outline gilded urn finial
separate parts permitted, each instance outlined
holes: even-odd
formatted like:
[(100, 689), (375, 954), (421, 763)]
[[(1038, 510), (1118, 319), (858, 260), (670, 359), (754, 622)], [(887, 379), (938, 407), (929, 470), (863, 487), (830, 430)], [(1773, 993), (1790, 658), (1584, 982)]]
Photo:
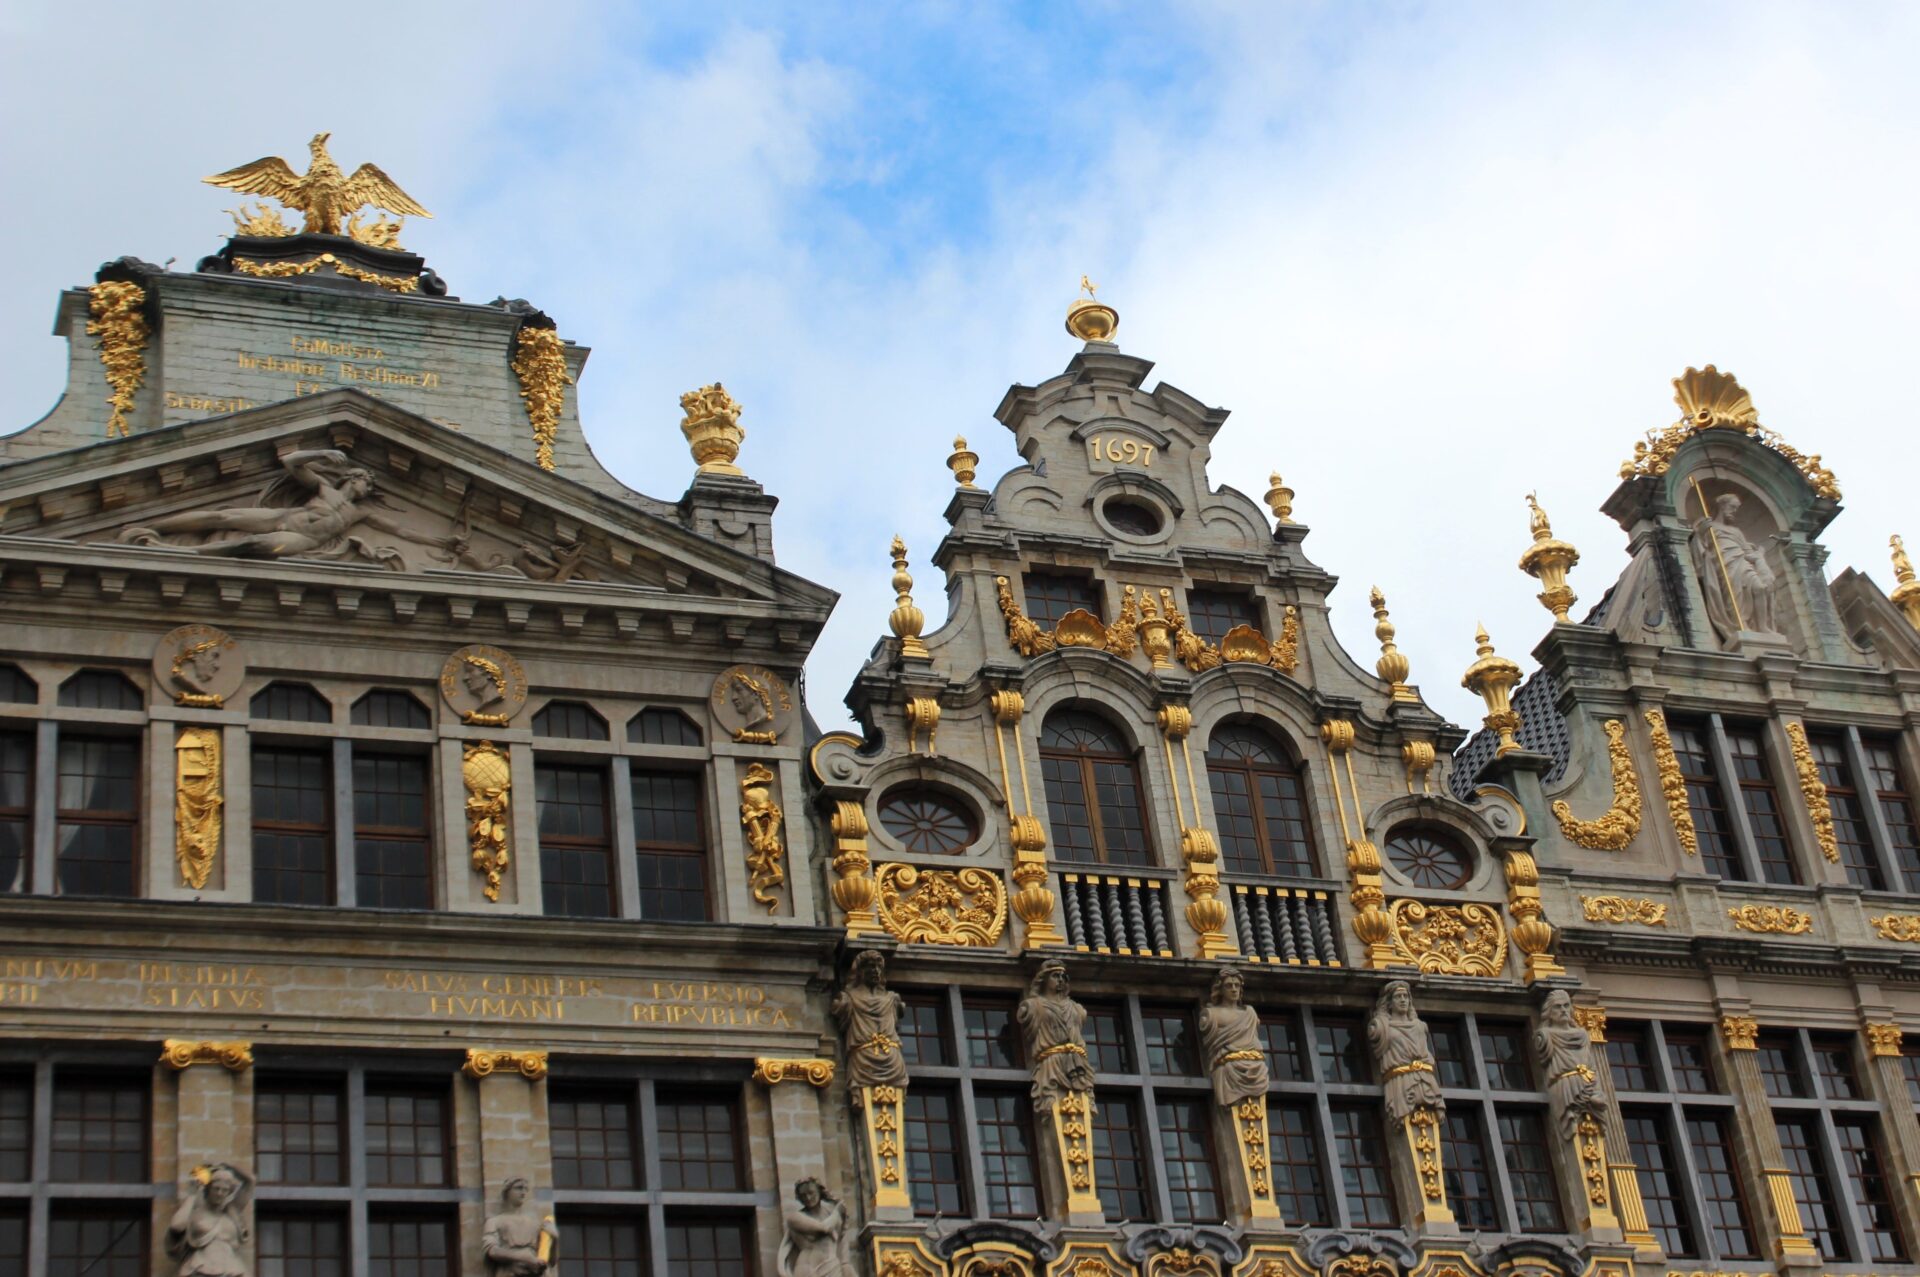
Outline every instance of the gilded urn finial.
[(1293, 489), (1283, 485), (1281, 473), (1276, 470), (1270, 473), (1270, 487), (1264, 497), (1277, 524), (1292, 524), (1292, 501), (1295, 494)]
[(948, 467), (954, 475), (959, 487), (971, 489), (976, 486), (974, 482), (979, 457), (977, 453), (968, 450), (966, 437), (957, 435), (954, 440), (953, 451), (947, 460)]
[(742, 408), (724, 389), (722, 383), (716, 382), (682, 395), (679, 400), (684, 413), (681, 430), (688, 442), (692, 456), (699, 466), (698, 475), (743, 476), (744, 472), (734, 463), (746, 433), (739, 423)]
[(1381, 644), (1382, 655), (1376, 665), (1378, 675), (1390, 684), (1391, 700), (1417, 704), (1418, 696), (1405, 682), (1411, 670), (1408, 658), (1399, 651), (1394, 641), (1396, 630), (1389, 618), (1385, 598), (1379, 587), (1375, 585), (1370, 592), (1370, 602), (1376, 622), (1375, 633)]
[(1579, 552), (1571, 544), (1554, 538), (1547, 513), (1540, 507), (1535, 492), (1525, 495), (1531, 512), (1529, 519), (1533, 542), (1518, 561), (1520, 569), (1539, 581), (1544, 588), (1537, 598), (1553, 615), (1556, 623), (1570, 623), (1569, 609), (1578, 597), (1566, 582), (1567, 571), (1579, 561)]
[(898, 640), (901, 657), (911, 659), (927, 659), (930, 654), (920, 636), (925, 622), (924, 613), (914, 603), (911, 596), (913, 580), (907, 569), (907, 547), (897, 534), (892, 540), (891, 549), (894, 570), (891, 583), (896, 593), (896, 604), (889, 617), (890, 628)]
[(1086, 342), (1111, 342), (1118, 323), (1117, 310), (1096, 299), (1097, 286), (1083, 273), (1080, 286), (1087, 296), (1075, 300), (1067, 310), (1066, 327), (1070, 334)]
[(1510, 659), (1496, 654), (1483, 623), (1476, 631), (1476, 660), (1463, 675), (1462, 686), (1483, 698), (1489, 711), (1483, 720), (1485, 726), (1499, 734), (1496, 758), (1522, 748), (1515, 735), (1521, 724), (1519, 715), (1511, 709), (1510, 694), (1521, 678), (1521, 668)]
[(1902, 537), (1896, 534), (1889, 538), (1897, 584), (1890, 597), (1893, 602), (1902, 609), (1909, 621), (1916, 629), (1920, 629), (1920, 580), (1916, 579), (1915, 569), (1905, 549)]

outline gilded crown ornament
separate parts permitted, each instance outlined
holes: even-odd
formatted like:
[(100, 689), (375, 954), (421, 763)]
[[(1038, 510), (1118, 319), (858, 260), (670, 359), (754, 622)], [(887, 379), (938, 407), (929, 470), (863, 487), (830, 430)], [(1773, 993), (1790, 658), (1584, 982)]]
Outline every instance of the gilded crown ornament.
[(1111, 342), (1118, 325), (1118, 315), (1115, 309), (1097, 299), (1097, 288), (1084, 273), (1081, 280), (1081, 288), (1087, 295), (1076, 300), (1067, 308), (1066, 331), (1085, 342)]
[(1896, 585), (1889, 598), (1900, 608), (1914, 627), (1920, 630), (1920, 580), (1916, 579), (1915, 569), (1904, 547), (1902, 536), (1896, 535), (1889, 537)]
[(1537, 598), (1554, 616), (1556, 623), (1570, 623), (1569, 609), (1578, 598), (1566, 581), (1568, 570), (1579, 562), (1579, 553), (1573, 545), (1554, 537), (1547, 513), (1540, 507), (1535, 492), (1525, 495), (1530, 511), (1530, 527), (1534, 541), (1518, 560), (1521, 570), (1539, 581), (1543, 588)]
[(1483, 624), (1476, 631), (1476, 660), (1463, 675), (1462, 686), (1482, 697), (1489, 710), (1483, 721), (1487, 728), (1498, 733), (1496, 758), (1522, 748), (1515, 735), (1521, 724), (1519, 715), (1511, 709), (1510, 694), (1521, 678), (1521, 668), (1510, 659), (1497, 655)]
[(901, 538), (895, 535), (890, 546), (894, 570), (891, 583), (896, 593), (896, 605), (888, 617), (891, 630), (899, 642), (901, 657), (909, 659), (927, 659), (930, 653), (920, 636), (925, 622), (924, 613), (914, 603), (911, 596), (913, 580), (907, 569), (907, 549)]
[[(430, 213), (410, 197), (378, 166), (365, 162), (350, 175), (343, 172), (327, 151), (328, 131), (311, 138), (309, 171), (298, 176), (281, 157), (267, 157), (203, 179), (204, 183), (276, 200), (287, 208), (305, 214), (304, 232), (339, 236), (351, 216), (366, 205), (404, 216), (431, 217)], [(235, 218), (244, 230), (263, 217), (258, 212), (250, 219)]]
[(1620, 479), (1665, 475), (1682, 444), (1701, 431), (1712, 429), (1739, 430), (1777, 453), (1795, 467), (1819, 496), (1835, 500), (1841, 496), (1834, 473), (1823, 465), (1819, 454), (1805, 455), (1788, 445), (1778, 433), (1760, 424), (1751, 397), (1731, 374), (1721, 373), (1711, 363), (1703, 369), (1689, 368), (1673, 381), (1676, 402), (1684, 416), (1662, 430), (1649, 431), (1646, 439), (1635, 444), (1633, 456), (1621, 465)]
[(1391, 700), (1417, 704), (1418, 697), (1406, 682), (1411, 667), (1406, 656), (1399, 651), (1394, 641), (1396, 630), (1389, 618), (1385, 599), (1381, 590), (1376, 586), (1370, 591), (1370, 602), (1376, 622), (1375, 634), (1381, 645), (1382, 654), (1375, 667), (1380, 678), (1389, 683)]
[(1270, 473), (1270, 486), (1265, 495), (1265, 499), (1277, 524), (1292, 524), (1292, 502), (1295, 494), (1294, 490), (1283, 485), (1281, 473), (1277, 470)]
[(735, 464), (746, 431), (739, 423), (742, 408), (725, 390), (721, 383), (716, 382), (681, 395), (680, 403), (684, 413), (681, 430), (699, 467), (697, 475), (743, 476), (744, 472)]
[(976, 475), (980, 455), (969, 450), (965, 436), (956, 436), (953, 445), (953, 451), (947, 460), (947, 466), (953, 474), (959, 487), (970, 489), (975, 488), (974, 480)]

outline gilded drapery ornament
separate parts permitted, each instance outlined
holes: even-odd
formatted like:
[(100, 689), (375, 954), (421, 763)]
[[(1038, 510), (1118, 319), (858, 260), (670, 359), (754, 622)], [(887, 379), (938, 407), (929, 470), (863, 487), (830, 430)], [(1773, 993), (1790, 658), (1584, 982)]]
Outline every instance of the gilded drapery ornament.
[(1809, 933), (1812, 929), (1813, 919), (1809, 914), (1784, 906), (1750, 904), (1726, 909), (1736, 929), (1758, 933), (1797, 935)]
[(1399, 651), (1395, 643), (1396, 630), (1389, 617), (1384, 596), (1378, 586), (1373, 586), (1369, 598), (1376, 622), (1375, 635), (1380, 642), (1382, 655), (1376, 664), (1376, 670), (1380, 678), (1389, 684), (1390, 699), (1401, 702), (1417, 703), (1418, 697), (1405, 681), (1410, 673), (1410, 663), (1404, 654)]
[(313, 273), (329, 267), (340, 276), (380, 287), (388, 291), (405, 294), (417, 291), (419, 284), (418, 276), (388, 275), (365, 269), (340, 259), (331, 253), (323, 253), (303, 261), (273, 261), (263, 262), (239, 256), (232, 257), (232, 265), (239, 273), (262, 278), (291, 278)]
[(1569, 609), (1578, 598), (1566, 582), (1567, 571), (1578, 563), (1579, 555), (1575, 547), (1554, 537), (1547, 514), (1538, 504), (1536, 494), (1529, 492), (1526, 497), (1530, 510), (1530, 528), (1533, 540), (1518, 562), (1521, 570), (1538, 580), (1543, 588), (1537, 598), (1554, 616), (1556, 623), (1570, 623)]
[(1730, 374), (1722, 374), (1711, 363), (1700, 371), (1689, 367), (1681, 377), (1674, 378), (1675, 398), (1683, 413), (1682, 419), (1661, 430), (1648, 432), (1647, 440), (1635, 444), (1633, 456), (1620, 467), (1620, 479), (1627, 480), (1642, 475), (1665, 475), (1681, 445), (1695, 434), (1708, 429), (1737, 429), (1779, 454), (1797, 469), (1819, 496), (1837, 500), (1842, 496), (1832, 471), (1824, 467), (1818, 454), (1804, 456), (1787, 444), (1777, 433), (1761, 425), (1749, 395)]
[(110, 280), (94, 284), (88, 289), (90, 318), (85, 334), (95, 337), (104, 373), (112, 392), (108, 400), (111, 412), (105, 431), (107, 437), (129, 435), (127, 416), (134, 408), (137, 393), (145, 378), (144, 350), (150, 331), (143, 310), (147, 294), (142, 286), (129, 280)]
[(1647, 710), (1643, 716), (1648, 726), (1662, 791), (1677, 838), (1684, 852), (1689, 855), (1698, 855), (1698, 842), (1684, 780), (1663, 713), (1658, 710)]
[(196, 1065), (217, 1065), (236, 1073), (243, 1072), (252, 1066), (251, 1042), (245, 1041), (212, 1041), (180, 1039), (164, 1039), (160, 1063), (178, 1072)]
[(1507, 948), (1506, 929), (1497, 913), (1484, 903), (1470, 902), (1460, 905), (1431, 904), (1411, 899), (1394, 900), (1388, 912), (1402, 960), (1425, 972), (1492, 977), (1500, 975), (1505, 968)]
[(966, 489), (974, 489), (979, 455), (969, 450), (965, 436), (955, 436), (953, 450), (947, 461), (947, 466), (953, 474), (958, 487)]
[(776, 773), (762, 763), (754, 762), (747, 766), (739, 782), (742, 797), (741, 820), (748, 846), (749, 887), (753, 900), (765, 906), (769, 915), (778, 911), (780, 901), (771, 890), (784, 882), (783, 860), (785, 852), (781, 836), (783, 811), (771, 794)]
[(1827, 788), (1821, 777), (1803, 726), (1800, 722), (1788, 722), (1786, 728), (1797, 777), (1819, 845), (1826, 859), (1836, 864), (1840, 859), (1835, 828)]
[(548, 1054), (547, 1050), (519, 1050), (499, 1048), (468, 1048), (462, 1067), (462, 1073), (477, 1079), (498, 1073), (515, 1073), (529, 1081), (537, 1081), (548, 1076)]
[(462, 755), (462, 781), (467, 793), (465, 808), (472, 871), (484, 876), (483, 894), (491, 902), (498, 902), (504, 873), (511, 865), (510, 842), (512, 821), (510, 808), (511, 770), (507, 754), (488, 740), (465, 746)]
[(1580, 897), (1584, 915), (1587, 921), (1621, 924), (1634, 923), (1649, 926), (1668, 926), (1668, 907), (1666, 903), (1643, 898), (1631, 898), (1614, 895)]
[(1581, 847), (1615, 851), (1625, 849), (1638, 834), (1642, 815), (1642, 798), (1623, 720), (1606, 720), (1603, 725), (1607, 738), (1613, 793), (1612, 805), (1601, 817), (1591, 820), (1576, 820), (1568, 803), (1558, 800), (1552, 802), (1551, 809), (1565, 837)]
[(928, 649), (920, 636), (925, 623), (924, 612), (914, 604), (911, 594), (913, 579), (908, 570), (907, 549), (902, 539), (896, 535), (892, 540), (890, 549), (893, 568), (891, 583), (896, 593), (896, 604), (889, 616), (889, 625), (898, 643), (902, 659), (924, 660), (929, 658)]
[(1890, 537), (1890, 545), (1896, 580), (1896, 585), (1889, 599), (1902, 610), (1909, 622), (1915, 629), (1920, 630), (1920, 579), (1916, 579), (1916, 571), (1904, 547), (1902, 537), (1896, 534)]
[(735, 464), (746, 431), (739, 423), (742, 408), (724, 389), (722, 383), (716, 382), (684, 394), (679, 398), (684, 415), (680, 427), (698, 467), (697, 475), (743, 476), (744, 472)]
[(176, 770), (176, 858), (184, 884), (197, 890), (206, 888), (219, 851), (222, 831), (222, 769), (220, 728), (187, 727), (180, 729), (175, 744)]
[(1882, 938), (1891, 941), (1907, 943), (1920, 943), (1920, 916), (1887, 914), (1876, 917), (1869, 917), (1868, 922)]
[(325, 147), (331, 133), (322, 131), (310, 139), (310, 165), (306, 174), (297, 176), (282, 157), (267, 157), (204, 179), (204, 183), (274, 199), (289, 209), (304, 213), (306, 232), (338, 236), (348, 215), (367, 205), (397, 214), (421, 217), (433, 216), (396, 185), (378, 166), (365, 162), (350, 175), (344, 174)]
[(1871, 1058), (1898, 1058), (1902, 1053), (1903, 1029), (1898, 1023), (1869, 1023), (1863, 1027)]
[(879, 921), (884, 929), (902, 942), (989, 948), (999, 940), (1008, 914), (1004, 881), (991, 870), (974, 867), (957, 870), (926, 869), (906, 864), (882, 864), (876, 876)]
[(1519, 750), (1521, 746), (1515, 735), (1521, 725), (1519, 714), (1511, 709), (1510, 694), (1521, 678), (1520, 667), (1510, 659), (1497, 655), (1485, 628), (1482, 624), (1476, 631), (1476, 660), (1463, 675), (1462, 686), (1482, 697), (1489, 710), (1483, 721), (1485, 727), (1498, 733), (1496, 757)]
[(554, 449), (566, 386), (575, 380), (566, 371), (564, 345), (555, 328), (528, 324), (518, 330), (511, 367), (519, 383), (520, 393), (533, 432), (536, 464), (549, 472), (555, 468)]

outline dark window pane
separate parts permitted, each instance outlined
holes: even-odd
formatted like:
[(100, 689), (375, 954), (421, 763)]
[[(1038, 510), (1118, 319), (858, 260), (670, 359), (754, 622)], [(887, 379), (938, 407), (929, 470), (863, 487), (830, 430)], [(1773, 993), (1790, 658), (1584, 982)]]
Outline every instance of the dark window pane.
[(369, 1083), (366, 1094), (364, 1129), (368, 1183), (378, 1186), (414, 1187), (439, 1186), (447, 1183), (447, 1107), (445, 1091), (439, 1088)]
[(340, 1214), (303, 1212), (278, 1204), (259, 1207), (257, 1226), (260, 1277), (348, 1277), (346, 1220)]
[(1279, 1082), (1302, 1082), (1309, 1079), (1303, 1056), (1303, 1044), (1297, 1020), (1291, 1015), (1278, 1014), (1263, 1016), (1260, 1026), (1262, 1042), (1272, 1080)]
[(1145, 865), (1150, 857), (1138, 769), (1123, 737), (1104, 719), (1079, 711), (1059, 709), (1048, 716), (1041, 735), (1040, 754), (1056, 857), (1063, 860)]
[(1623, 1119), (1649, 1226), (1669, 1258), (1691, 1258), (1699, 1255), (1683, 1198), (1683, 1173), (1670, 1140), (1663, 1115), (1651, 1111), (1624, 1111)]
[(355, 820), (356, 900), (361, 907), (425, 909), (432, 905), (428, 777), (426, 760), (417, 756), (374, 754), (356, 749), (353, 756)]
[(1271, 1165), (1276, 1204), (1284, 1220), (1291, 1226), (1327, 1227), (1333, 1223), (1328, 1203), (1319, 1138), (1313, 1113), (1309, 1105), (1270, 1100), (1268, 1108)]
[(1532, 1090), (1531, 1058), (1527, 1049), (1524, 1029), (1517, 1025), (1492, 1023), (1482, 1020), (1479, 1024), (1480, 1045), (1489, 1088), (1509, 1090)]
[(910, 1189), (916, 1215), (964, 1217), (967, 1213), (964, 1173), (958, 1131), (958, 1108), (951, 1093), (917, 1085), (906, 1091), (903, 1117)]
[(1837, 734), (1809, 734), (1809, 745), (1821, 780), (1826, 787), (1835, 839), (1842, 864), (1854, 884), (1870, 890), (1884, 890), (1887, 883), (1868, 827), (1866, 811), (1849, 759), (1845, 738)]
[(1847, 1260), (1851, 1257), (1842, 1220), (1845, 1207), (1834, 1192), (1829, 1172), (1819, 1151), (1818, 1120), (1810, 1115), (1775, 1119), (1783, 1161), (1799, 1211), (1803, 1230), (1827, 1261)]
[(1564, 1226), (1546, 1135), (1544, 1115), (1535, 1110), (1508, 1109), (1503, 1107), (1497, 1113), (1501, 1151), (1504, 1158), (1513, 1197), (1516, 1227), (1523, 1232), (1558, 1233)]
[(338, 1082), (260, 1079), (255, 1091), (255, 1169), (260, 1182), (268, 1184), (339, 1184), (345, 1182), (342, 1136), (343, 1092)]
[(1866, 1117), (1841, 1117), (1834, 1121), (1842, 1165), (1850, 1185), (1850, 1194), (1867, 1246), (1866, 1258), (1878, 1261), (1905, 1262), (1907, 1254), (1891, 1199), (1892, 1187), (1882, 1153), (1874, 1119)]
[(709, 917), (706, 880), (706, 853), (701, 799), (702, 775), (697, 773), (634, 769), (630, 776), (642, 918), (701, 922)]
[(140, 1201), (119, 1205), (104, 1204), (84, 1206), (56, 1203), (51, 1207), (48, 1229), (47, 1277), (145, 1277), (152, 1271), (147, 1256), (148, 1205)]
[(1703, 724), (1671, 720), (1670, 735), (1677, 763), (1684, 782), (1702, 864), (1707, 871), (1731, 880), (1744, 880), (1746, 875), (1735, 849), (1732, 827), (1725, 805), (1721, 778), (1709, 741), (1708, 728)]
[(58, 752), (56, 866), (57, 890), (62, 894), (131, 896), (135, 894), (139, 763), (137, 738), (92, 738), (61, 733)]
[(1216, 731), (1208, 747), (1208, 774), (1219, 831), (1223, 865), (1229, 873), (1308, 877), (1318, 873), (1299, 769), (1281, 747), (1264, 733), (1245, 725), (1229, 724)]
[(25, 1183), (30, 1177), (33, 1081), (30, 1075), (0, 1075), (0, 1182)]
[(1790, 1036), (1766, 1034), (1757, 1039), (1756, 1058), (1766, 1094), (1781, 1098), (1801, 1098), (1810, 1096), (1811, 1092), (1800, 1064), (1798, 1046)]
[(1024, 578), (1025, 612), (1042, 630), (1052, 630), (1069, 611), (1083, 609), (1100, 619), (1102, 615), (1100, 589), (1087, 578), (1030, 571)]
[(735, 1191), (741, 1187), (736, 1106), (729, 1097), (677, 1096), (662, 1092), (656, 1104), (662, 1189), (674, 1190)]
[(669, 1215), (666, 1227), (668, 1256), (672, 1277), (740, 1277), (751, 1272), (752, 1241), (748, 1221), (729, 1218), (704, 1218), (684, 1219)]
[[(1245, 625), (1257, 632), (1261, 629), (1260, 609), (1255, 599), (1249, 594), (1231, 591), (1197, 588), (1188, 591), (1188, 625), (1191, 630), (1215, 646), (1219, 645), (1225, 635), (1237, 626)], [(1108, 517), (1112, 519), (1112, 507), (1107, 508)]]
[(64, 1076), (56, 1073), (53, 1087), (50, 1144), (50, 1178), (57, 1183), (143, 1183), (148, 1181), (147, 1144), (149, 1081), (141, 1077)]
[(355, 725), (416, 730), (424, 730), (432, 727), (432, 720), (427, 710), (416, 697), (404, 692), (391, 690), (377, 689), (368, 693), (355, 702), (350, 713), (350, 719)]
[(634, 1189), (638, 1185), (633, 1098), (630, 1090), (590, 1089), (553, 1086), (549, 1102), (549, 1119), (555, 1187), (567, 1189), (612, 1190)]
[(1429, 1018), (1428, 1027), (1440, 1084), (1444, 1087), (1466, 1088), (1472, 1086), (1468, 1055), (1465, 1045), (1464, 1027), (1460, 1021)]
[(904, 1007), (898, 1019), (899, 1036), (903, 1058), (910, 1064), (951, 1065), (953, 1061), (946, 1034), (945, 999), (937, 996), (904, 996)]
[(1646, 1029), (1639, 1025), (1609, 1025), (1605, 1049), (1616, 1090), (1644, 1092), (1656, 1090)]
[(1148, 1220), (1152, 1217), (1146, 1173), (1146, 1146), (1141, 1131), (1137, 1105), (1130, 1096), (1103, 1093), (1097, 1097), (1092, 1123), (1095, 1178), (1106, 1219), (1116, 1222)]
[(419, 1215), (411, 1216), (371, 1212), (368, 1224), (368, 1277), (448, 1277), (454, 1270), (454, 1251), (451, 1220), (441, 1217)]
[(327, 723), (332, 719), (332, 705), (311, 688), (302, 684), (274, 683), (254, 695), (250, 703), (250, 717), (257, 720)]
[(1351, 1225), (1361, 1228), (1391, 1228), (1397, 1226), (1398, 1216), (1393, 1197), (1386, 1150), (1377, 1109), (1372, 1105), (1336, 1105), (1332, 1109), (1335, 1160), (1340, 1169)]
[(0, 732), (0, 892), (24, 892), (31, 886), (28, 872), (31, 838), (34, 748), (34, 735), (26, 732)]
[(123, 711), (139, 711), (145, 707), (144, 695), (127, 677), (115, 671), (85, 670), (69, 678), (59, 689), (58, 701), (63, 707)]
[(1727, 727), (1726, 737), (1749, 826), (1755, 842), (1754, 850), (1765, 880), (1772, 883), (1791, 884), (1800, 880), (1764, 744), (1758, 729)]
[(640, 1220), (623, 1218), (618, 1212), (600, 1216), (580, 1214), (568, 1207), (559, 1213), (556, 1225), (565, 1242), (565, 1272), (571, 1277), (641, 1277), (647, 1272), (645, 1233)]
[(533, 720), (534, 734), (538, 736), (595, 741), (605, 741), (610, 738), (606, 720), (590, 707), (582, 703), (567, 701), (554, 701), (535, 714)]
[(535, 771), (544, 913), (555, 916), (609, 917), (613, 915), (610, 828), (604, 766), (538, 763)]
[(1706, 1222), (1721, 1258), (1748, 1259), (1759, 1258), (1741, 1189), (1736, 1157), (1731, 1138), (1728, 1115), (1715, 1112), (1692, 1112), (1687, 1115), (1686, 1124)]
[(1095, 1005), (1087, 1007), (1088, 1015), (1082, 1031), (1096, 1075), (1126, 1074), (1134, 1071), (1124, 1013), (1119, 1008)]
[(1014, 1022), (1014, 1010), (1010, 1004), (969, 998), (963, 1004), (963, 1010), (968, 1064), (982, 1067), (1019, 1068), (1022, 1052)]
[(1865, 1098), (1855, 1071), (1851, 1046), (1849, 1039), (1820, 1036), (1812, 1039), (1812, 1056), (1824, 1098), (1844, 1100)]
[(1465, 849), (1451, 836), (1435, 829), (1415, 828), (1396, 831), (1387, 841), (1386, 852), (1389, 863), (1417, 888), (1452, 889), (1463, 885), (1471, 874), (1472, 861)]
[(253, 899), (262, 902), (316, 905), (332, 904), (331, 769), (327, 750), (255, 747), (252, 753), (253, 853)]
[(1678, 1092), (1696, 1094), (1720, 1093), (1721, 1089), (1716, 1084), (1707, 1043), (1703, 1036), (1676, 1029), (1668, 1029), (1665, 1034), (1668, 1058), (1673, 1088)]
[(677, 710), (664, 708), (647, 708), (628, 722), (628, 742), (633, 743), (686, 747), (696, 747), (704, 743), (701, 731), (687, 715)]
[(1156, 1076), (1179, 1077), (1195, 1077), (1201, 1075), (1198, 1038), (1191, 1016), (1184, 1008), (1143, 1008), (1142, 1015), (1146, 1044), (1148, 1071)]
[(8, 1277), (25, 1277), (28, 1254), (28, 1202), (16, 1199), (0, 1204), (0, 1273)]
[(1034, 1219), (1040, 1212), (1037, 1168), (1034, 1160), (1032, 1131), (1028, 1118), (1030, 1103), (1025, 1093), (977, 1093), (975, 1103), (981, 1164), (986, 1192), (987, 1214), (998, 1219)]
[(1492, 1172), (1488, 1164), (1477, 1107), (1455, 1105), (1446, 1112), (1442, 1125), (1442, 1161), (1448, 1202), (1462, 1226), (1476, 1230), (1492, 1230), (1499, 1226)]
[(1371, 1057), (1357, 1021), (1323, 1014), (1315, 1017), (1315, 1046), (1321, 1082), (1362, 1083), (1371, 1081)]
[(1873, 787), (1891, 842), (1890, 850), (1908, 891), (1920, 891), (1920, 823), (1900, 763), (1897, 743), (1888, 739), (1866, 738), (1863, 742)]
[(1222, 1219), (1222, 1206), (1211, 1152), (1210, 1099), (1163, 1100), (1157, 1105), (1162, 1161), (1174, 1220), (1183, 1223), (1212, 1223)]
[(0, 702), (20, 704), (33, 704), (37, 702), (38, 692), (36, 683), (19, 669), (11, 665), (0, 665)]
[(879, 806), (878, 813), (882, 827), (909, 851), (926, 854), (951, 854), (961, 852), (978, 838), (979, 828), (969, 808), (958, 800), (934, 790), (902, 787), (889, 792)]

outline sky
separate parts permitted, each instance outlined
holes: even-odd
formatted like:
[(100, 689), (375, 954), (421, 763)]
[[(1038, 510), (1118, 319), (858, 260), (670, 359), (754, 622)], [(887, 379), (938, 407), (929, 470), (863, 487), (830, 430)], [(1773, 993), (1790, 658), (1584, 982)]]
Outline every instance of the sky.
[(197, 179), (262, 154), (293, 157), (322, 128), (343, 165), (373, 159), (436, 214), (405, 238), (465, 298), (528, 297), (594, 353), (577, 392), (590, 444), (621, 480), (675, 498), (693, 471), (677, 426), (679, 393), (721, 379), (744, 406), (742, 467), (782, 499), (774, 530), (781, 564), (843, 594), (808, 667), (808, 701), (825, 727), (845, 725), (840, 698), (886, 623), (891, 536), (907, 540), (931, 632), (945, 608), (929, 556), (943, 534), (951, 439), (968, 436), (986, 484), (1019, 461), (992, 411), (1008, 386), (1054, 376), (1078, 348), (1060, 324), (1082, 272), (1120, 312), (1120, 348), (1157, 362), (1153, 376), (1233, 414), (1215, 442), (1211, 479), (1257, 497), (1276, 467), (1292, 487), (1309, 557), (1342, 579), (1331, 600), (1336, 632), (1366, 665), (1377, 655), (1367, 588), (1384, 590), (1415, 682), (1440, 712), (1471, 726), (1485, 709), (1459, 686), (1478, 621), (1523, 665), (1550, 620), (1519, 571), (1530, 489), (1583, 556), (1570, 581), (1587, 607), (1624, 567), (1624, 533), (1599, 511), (1637, 437), (1676, 418), (1670, 379), (1709, 361), (1741, 378), (1767, 424), (1836, 471), (1846, 508), (1824, 537), (1833, 559), (1889, 585), (1887, 534), (1908, 532), (1916, 447), (1905, 391), (1919, 315), (1920, 6), (1908, 4), (1225, 3), (531, 5), (414, 3), (257, 22), (211, 4), (0, 5), (1, 241), (12, 245), (0, 322), (0, 430), (37, 420), (60, 394), (66, 355), (49, 331), (58, 292), (126, 253), (185, 269), (222, 241), (232, 198)]

